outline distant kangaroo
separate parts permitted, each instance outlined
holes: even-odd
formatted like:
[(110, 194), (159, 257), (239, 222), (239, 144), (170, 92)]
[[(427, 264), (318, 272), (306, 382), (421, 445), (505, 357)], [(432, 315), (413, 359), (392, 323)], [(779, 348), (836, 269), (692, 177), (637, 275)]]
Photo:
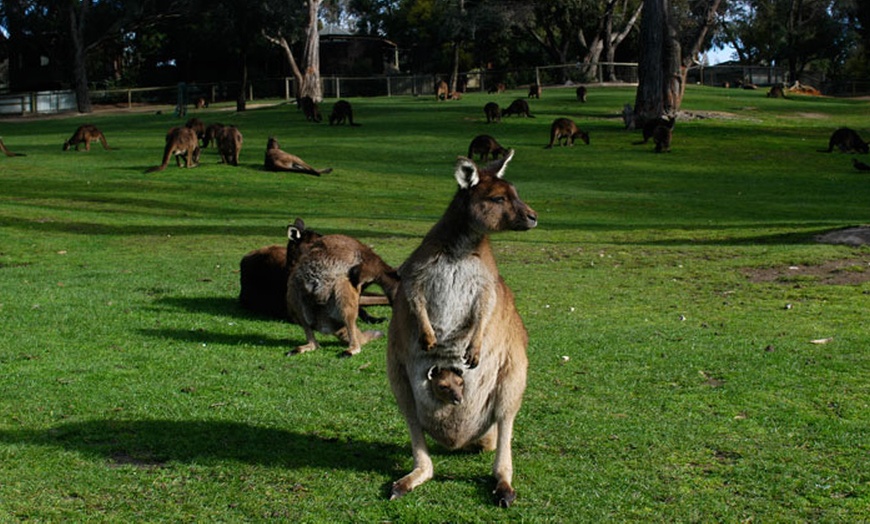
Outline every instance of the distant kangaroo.
[[(399, 269), (401, 279), (394, 303), (388, 338), (387, 367), (390, 385), (410, 432), (414, 469), (392, 485), (391, 500), (402, 496), (433, 477), (433, 465), (428, 450), (425, 432), (449, 450), (477, 446), (486, 450), (497, 449), (492, 472), (496, 482), (495, 497), (498, 506), (507, 507), (516, 499), (516, 493), (511, 485), (513, 474), (511, 444), (515, 417), (520, 408), (526, 383), (528, 335), (515, 306), (513, 295), (499, 274), (488, 234), (501, 231), (525, 231), (537, 226), (537, 214), (520, 199), (514, 186), (503, 178), (505, 168), (513, 156), (511, 150), (507, 156), (480, 169), (467, 157), (457, 161), (454, 175), (459, 187), (444, 214)], [(464, 366), (464, 398), (460, 404), (446, 403), (434, 394), (426, 377), (433, 366), (449, 367)]]
[(489, 159), (491, 154), (492, 160), (496, 160), (499, 156), (503, 157), (507, 155), (508, 150), (499, 144), (491, 135), (477, 135), (470, 143), (467, 156), (473, 160), (475, 154), (480, 155), (480, 160), (485, 161)]
[(587, 88), (584, 86), (580, 86), (576, 88), (576, 94), (577, 100), (583, 103), (587, 103)]
[(835, 146), (841, 151), (845, 153), (852, 152), (867, 154), (870, 149), (870, 145), (861, 138), (856, 131), (847, 127), (841, 127), (833, 132), (829, 141), (829, 145), (827, 150), (817, 150), (820, 152), (832, 152)]
[(488, 93), (491, 94), (501, 93), (505, 91), (506, 88), (504, 83), (497, 83), (496, 85), (492, 86), (488, 89)]
[(447, 100), (449, 97), (449, 88), (448, 84), (444, 81), (438, 81), (435, 86), (435, 92), (436, 100)]
[(185, 167), (189, 168), (194, 167), (199, 164), (200, 149), (196, 133), (193, 129), (186, 127), (173, 127), (168, 132), (165, 139), (166, 144), (164, 150), (163, 160), (161, 165), (153, 167), (147, 170), (146, 173), (161, 171), (165, 169), (168, 165), (171, 157), (175, 156), (177, 165), (181, 167), (181, 158), (185, 157)]
[(22, 156), (27, 156), (21, 153), (14, 153), (9, 150), (5, 145), (2, 140), (2, 137), (0, 137), (0, 151), (2, 151), (7, 157)]
[(240, 131), (234, 126), (227, 126), (222, 128), (217, 138), (217, 146), (221, 159), (223, 163), (235, 166), (239, 166), (239, 157), (243, 142), (243, 137)]
[(276, 138), (270, 137), (268, 140), (265, 156), (264, 165), (265, 170), (276, 172), (296, 172), (318, 176), (332, 172), (332, 168), (318, 170), (307, 164), (300, 158), (294, 155), (282, 151)]
[(539, 99), (541, 98), (542, 90), (542, 86), (539, 84), (531, 84), (529, 89), (528, 98), (532, 98), (533, 97)]
[(546, 148), (549, 149), (553, 147), (554, 143), (558, 142), (560, 146), (573, 146), (576, 138), (580, 138), (585, 144), (589, 145), (589, 135), (578, 128), (575, 122), (567, 118), (556, 118), (551, 125), (550, 134), (550, 141)]
[(510, 116), (514, 114), (527, 117), (534, 118), (534, 116), (529, 113), (529, 106), (527, 101), (523, 99), (517, 99), (510, 104), (507, 109), (502, 111), (502, 116)]
[(298, 107), (302, 110), (306, 120), (317, 123), (322, 122), (322, 117), (318, 106), (311, 97), (307, 96), (298, 99)]
[(665, 125), (659, 125), (654, 128), (652, 137), (655, 144), (655, 153), (670, 152), (670, 148), (673, 132), (673, 128)]
[(210, 143), (214, 142), (216, 146), (218, 137), (221, 131), (224, 127), (224, 125), (219, 123), (213, 123), (206, 127), (203, 139), (202, 138), (203, 143), (202, 147), (205, 148), (209, 147)]
[(63, 150), (67, 152), (73, 145), (78, 152), (79, 148), (79, 144), (84, 144), (85, 151), (90, 151), (90, 143), (95, 140), (99, 140), (105, 150), (111, 149), (110, 148), (102, 131), (95, 126), (90, 124), (86, 124), (78, 127), (71, 137), (63, 143)]
[(647, 121), (643, 124), (642, 131), (643, 140), (641, 141), (633, 142), (634, 145), (646, 144), (649, 139), (653, 137), (656, 128), (663, 126), (672, 130), (676, 120), (672, 117), (659, 117)]
[(488, 102), (484, 107), (484, 112), (488, 123), (501, 122), (501, 112), (500, 108), (498, 104), (494, 102)]
[[(362, 290), (372, 283), (377, 283), (392, 302), (398, 285), (398, 276), (393, 268), (386, 264), (372, 249), (353, 238), (339, 234), (314, 237), (307, 237), (298, 228), (300, 220), (295, 225), (288, 228), (288, 259), (287, 308), (289, 321), (304, 327), (307, 343), (297, 347), (290, 353), (299, 354), (320, 348), (314, 334), (316, 330), (326, 334), (334, 334), (349, 344), (343, 355), (350, 356), (360, 353), (362, 345), (384, 334), (378, 331), (361, 332), (356, 325)], [(295, 263), (291, 264), (292, 242), (295, 237), (300, 239)]]
[(186, 122), (185, 127), (192, 129), (196, 134), (198, 140), (203, 140), (206, 132), (206, 127), (203, 121), (196, 117), (192, 117)]
[(353, 118), (353, 112), (351, 104), (344, 100), (338, 100), (333, 106), (332, 112), (329, 118), (329, 125), (336, 125), (343, 124), (346, 120), (350, 126), (359, 126), (362, 124), (354, 123)]

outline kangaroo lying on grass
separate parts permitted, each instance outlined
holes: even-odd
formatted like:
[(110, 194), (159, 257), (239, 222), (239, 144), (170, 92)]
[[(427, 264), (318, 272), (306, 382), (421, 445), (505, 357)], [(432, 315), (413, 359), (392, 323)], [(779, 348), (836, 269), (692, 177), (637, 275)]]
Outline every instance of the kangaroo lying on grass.
[(300, 158), (294, 155), (282, 151), (276, 138), (270, 137), (267, 143), (264, 164), (264, 169), (268, 171), (279, 172), (296, 172), (318, 176), (332, 172), (332, 168), (328, 168), (319, 170), (314, 168), (306, 163)]
[[(502, 177), (513, 154), (511, 150), (507, 156), (480, 169), (467, 157), (457, 160), (455, 175), (459, 188), (444, 214), (399, 270), (401, 278), (394, 302), (387, 347), (387, 365), (390, 384), (410, 432), (414, 469), (392, 485), (391, 500), (403, 496), (434, 476), (424, 432), (449, 449), (480, 447), (486, 450), (496, 449), (493, 471), (496, 483), (495, 496), (498, 505), (507, 507), (515, 500), (516, 494), (511, 484), (513, 472), (511, 446), (514, 420), (521, 404), (526, 383), (528, 335), (515, 306), (513, 295), (499, 274), (489, 239), (489, 233), (504, 231), (524, 231), (537, 226), (537, 214), (520, 199), (514, 186)], [(432, 367), (448, 368), (466, 366), (463, 375), (463, 400), (458, 404), (442, 401), (427, 378)]]
[(90, 151), (90, 144), (92, 141), (99, 140), (105, 150), (111, 149), (110, 148), (102, 131), (95, 126), (90, 124), (85, 124), (78, 127), (71, 137), (63, 143), (63, 150), (67, 152), (73, 145), (78, 152), (79, 145), (83, 143), (86, 151)]
[(168, 165), (171, 157), (175, 155), (177, 166), (181, 167), (181, 158), (185, 157), (185, 167), (190, 168), (198, 165), (200, 154), (200, 149), (196, 133), (194, 130), (188, 127), (173, 127), (168, 132), (165, 139), (166, 145), (165, 144), (163, 159), (161, 165), (153, 167), (147, 170), (146, 173), (161, 171), (165, 169)]
[(560, 146), (573, 146), (576, 138), (580, 138), (585, 144), (589, 145), (589, 135), (578, 128), (575, 122), (567, 118), (556, 118), (551, 125), (550, 136), (550, 142), (545, 148), (549, 149), (553, 147), (554, 143), (559, 143)]
[(358, 355), (363, 344), (384, 335), (379, 331), (360, 331), (356, 324), (363, 289), (376, 282), (391, 302), (394, 298), (398, 284), (398, 276), (395, 270), (384, 262), (371, 248), (348, 236), (307, 234), (301, 219), (297, 219), (296, 223), (288, 228), (288, 250), (287, 311), (289, 320), (303, 327), (307, 340), (306, 344), (297, 347), (290, 353), (295, 354), (316, 350), (320, 347), (314, 336), (315, 331), (335, 335), (348, 343), (344, 356)]

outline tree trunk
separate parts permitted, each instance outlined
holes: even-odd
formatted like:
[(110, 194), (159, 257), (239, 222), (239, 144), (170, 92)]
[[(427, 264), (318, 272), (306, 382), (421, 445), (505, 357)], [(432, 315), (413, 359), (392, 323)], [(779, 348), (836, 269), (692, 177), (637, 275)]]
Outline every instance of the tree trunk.
[(320, 64), (318, 20), (317, 16), (322, 0), (309, 0), (309, 18), (306, 36), (306, 40), (302, 60), (305, 70), (300, 91), (300, 97), (308, 96), (316, 103), (323, 101), (322, 89), (322, 85), (319, 68)]
[(77, 109), (81, 113), (92, 113), (92, 106), (89, 93), (86, 63), (86, 56), (84, 38), (84, 29), (91, 4), (91, 0), (84, 0), (81, 4), (81, 12), (77, 14), (76, 9), (78, 2), (70, 1), (69, 6), (69, 13), (70, 31), (73, 47), (73, 63), (74, 85), (76, 95)]
[(640, 128), (648, 121), (661, 117), (675, 118), (681, 102), (683, 76), (680, 69), (680, 46), (670, 14), (669, 0), (644, 0), (643, 14), (640, 33), (640, 58), (638, 68), (638, 85), (634, 109), (635, 127)]
[(240, 70), (241, 75), (239, 92), (237, 98), (237, 112), (242, 112), (246, 111), (246, 99), (248, 83), (247, 52), (247, 50), (242, 50), (240, 54)]

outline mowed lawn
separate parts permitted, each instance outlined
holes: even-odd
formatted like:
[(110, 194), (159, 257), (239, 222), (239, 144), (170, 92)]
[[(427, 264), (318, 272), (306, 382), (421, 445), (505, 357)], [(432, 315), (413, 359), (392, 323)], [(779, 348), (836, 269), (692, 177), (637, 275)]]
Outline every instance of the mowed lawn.
[[(0, 522), (101, 522), (864, 522), (870, 518), (870, 248), (816, 243), (819, 233), (870, 223), (870, 175), (853, 169), (852, 157), (870, 163), (870, 156), (821, 152), (834, 129), (848, 125), (870, 140), (870, 101), (798, 96), (768, 100), (764, 92), (689, 86), (670, 153), (654, 154), (652, 144), (634, 145), (641, 133), (622, 129), (621, 108), (634, 100), (634, 88), (590, 87), (588, 104), (578, 103), (572, 89), (545, 89), (541, 100), (529, 100), (534, 118), (509, 117), (488, 126), (482, 108), (490, 100), (505, 106), (526, 93), (468, 94), (460, 101), (436, 102), (433, 97), (351, 98), (358, 127), (308, 123), (292, 104), (255, 100), (244, 114), (223, 103), (187, 115), (238, 126), (246, 139), (239, 168), (220, 164), (214, 147), (204, 150), (199, 168), (144, 172), (160, 162), (166, 129), (184, 123), (167, 107), (0, 120), (0, 137), (19, 157), (0, 157)], [(387, 501), (390, 484), (412, 469), (409, 436), (386, 381), (384, 337), (365, 346), (359, 356), (341, 359), (342, 343), (321, 335), (321, 351), (286, 357), (305, 337), (300, 327), (251, 315), (237, 306), (240, 258), (251, 249), (285, 242), (285, 226), (299, 216), (314, 230), (353, 235), (398, 267), (442, 213), (456, 188), (452, 167), (474, 136), (484, 132), (517, 151), (505, 175), (540, 216), (537, 229), (494, 236), (496, 256), (530, 334), (528, 387), (513, 439), (516, 501), (507, 511), (493, 506), (492, 453), (450, 452), (433, 444), (435, 478), (398, 501)], [(263, 153), (269, 136), (315, 167), (335, 169), (323, 177), (263, 172)], [(544, 150), (555, 117), (570, 117), (591, 136), (591, 144)], [(60, 145), (84, 122), (100, 126), (113, 149), (63, 152)], [(370, 313), (389, 318), (389, 307), (374, 307)]]

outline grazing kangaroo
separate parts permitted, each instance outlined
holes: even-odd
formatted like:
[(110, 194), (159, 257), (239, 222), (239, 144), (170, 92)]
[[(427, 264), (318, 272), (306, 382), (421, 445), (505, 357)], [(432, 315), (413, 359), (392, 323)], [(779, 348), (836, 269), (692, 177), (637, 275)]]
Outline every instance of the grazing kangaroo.
[(111, 149), (110, 148), (102, 131), (95, 126), (90, 124), (85, 124), (78, 127), (71, 137), (63, 143), (63, 151), (68, 151), (73, 145), (76, 151), (79, 151), (79, 144), (84, 144), (85, 151), (90, 151), (90, 144), (92, 141), (99, 140), (105, 150)]
[(435, 87), (435, 92), (436, 100), (447, 100), (449, 97), (449, 88), (448, 84), (444, 81), (439, 81)]
[(197, 166), (199, 162), (200, 153), (200, 149), (196, 133), (193, 129), (186, 127), (173, 127), (168, 132), (165, 139), (166, 144), (164, 150), (163, 160), (161, 165), (153, 167), (147, 170), (146, 173), (161, 171), (165, 169), (168, 165), (171, 157), (175, 156), (177, 165), (181, 167), (181, 161), (182, 155), (185, 159), (185, 167), (190, 168)]
[(523, 99), (517, 99), (510, 104), (507, 109), (503, 110), (502, 116), (510, 116), (514, 114), (527, 117), (534, 118), (534, 116), (529, 113), (529, 106), (527, 101)]
[(350, 126), (359, 126), (362, 124), (354, 123), (353, 118), (353, 112), (351, 104), (349, 102), (342, 100), (338, 100), (333, 106), (332, 112), (329, 118), (329, 125), (336, 125), (343, 124), (346, 120)]
[(484, 107), (484, 112), (488, 123), (501, 122), (501, 112), (500, 108), (498, 104), (494, 102), (488, 102)]
[(300, 158), (294, 155), (282, 151), (276, 138), (270, 137), (267, 142), (264, 164), (264, 169), (268, 171), (277, 172), (295, 172), (308, 174), (318, 176), (332, 172), (332, 168), (318, 170), (307, 164)]
[(506, 87), (504, 83), (499, 83), (493, 86), (492, 86), (488, 89), (488, 93), (491, 94), (502, 93), (505, 91)]
[(445, 367), (433, 366), (427, 373), (427, 379), (429, 382), (433, 396), (443, 403), (455, 404), (461, 404), (464, 398), (464, 379), (462, 378), (463, 372), (461, 368), (453, 367)]
[(0, 151), (2, 151), (7, 157), (22, 156), (27, 156), (23, 154), (11, 152), (5, 145), (2, 140), (2, 137), (0, 137)]
[(500, 145), (491, 135), (477, 135), (471, 142), (468, 150), (467, 157), (473, 159), (475, 154), (480, 155), (480, 161), (487, 161), (491, 155), (492, 160), (496, 160), (499, 156), (503, 157), (508, 154), (508, 150)]
[(833, 132), (829, 140), (829, 145), (827, 150), (817, 150), (820, 152), (832, 152), (835, 146), (841, 151), (845, 153), (852, 152), (867, 154), (870, 149), (870, 145), (861, 138), (856, 131), (847, 127), (842, 127)]
[(642, 131), (643, 141), (633, 142), (634, 145), (646, 144), (650, 138), (652, 138), (657, 127), (665, 127), (672, 130), (675, 123), (675, 118), (671, 117), (660, 117), (647, 121), (643, 124)]
[(297, 102), (298, 106), (303, 112), (307, 121), (318, 123), (322, 121), (322, 117), (318, 106), (310, 96), (301, 97)]
[[(289, 320), (304, 327), (307, 343), (297, 347), (290, 353), (297, 354), (314, 350), (320, 347), (314, 335), (315, 330), (327, 334), (334, 334), (348, 343), (344, 356), (358, 355), (363, 344), (384, 335), (379, 331), (360, 331), (356, 325), (362, 290), (374, 282), (381, 287), (390, 301), (394, 299), (398, 285), (398, 276), (393, 268), (385, 263), (371, 248), (346, 235), (307, 236), (299, 227), (304, 226), (298, 218), (296, 224), (288, 228), (288, 259), (287, 310)], [(299, 239), (295, 247), (291, 246), (295, 239)], [(295, 255), (295, 263), (290, 262)]]
[[(433, 468), (424, 432), (449, 449), (479, 446), (486, 450), (496, 449), (493, 471), (496, 483), (495, 496), (498, 505), (507, 507), (516, 499), (516, 493), (511, 485), (513, 472), (511, 446), (514, 420), (519, 410), (526, 384), (528, 335), (515, 306), (513, 295), (499, 274), (488, 234), (503, 231), (525, 231), (537, 226), (537, 213), (520, 199), (514, 186), (502, 177), (513, 154), (511, 150), (507, 156), (480, 169), (468, 158), (458, 158), (454, 174), (459, 187), (446, 211), (399, 270), (401, 279), (393, 305), (393, 315), (389, 328), (387, 355), (388, 377), (399, 408), (409, 428), (414, 464), (413, 470), (392, 485), (391, 500), (402, 496), (433, 477)], [(433, 366), (449, 367), (465, 364), (463, 401), (459, 404), (445, 403), (434, 395), (426, 377)]]
[(203, 143), (202, 148), (207, 148), (213, 141), (217, 147), (218, 141), (218, 137), (221, 131), (224, 127), (224, 125), (219, 123), (209, 124), (206, 128), (203, 139), (202, 138)]
[(587, 103), (587, 88), (584, 86), (579, 86), (576, 90), (576, 94), (577, 100), (583, 103)]
[(240, 131), (234, 126), (227, 126), (222, 128), (217, 138), (217, 145), (220, 156), (223, 163), (235, 166), (239, 166), (239, 157), (243, 142), (243, 137)]
[(545, 148), (549, 149), (553, 147), (554, 143), (558, 142), (560, 146), (573, 146), (576, 138), (580, 138), (585, 144), (589, 145), (589, 135), (578, 128), (575, 122), (567, 118), (556, 118), (551, 125), (550, 134), (550, 142)]
[(539, 84), (531, 84), (529, 89), (528, 98), (532, 98), (533, 97), (539, 99), (541, 98), (542, 90), (542, 86)]

